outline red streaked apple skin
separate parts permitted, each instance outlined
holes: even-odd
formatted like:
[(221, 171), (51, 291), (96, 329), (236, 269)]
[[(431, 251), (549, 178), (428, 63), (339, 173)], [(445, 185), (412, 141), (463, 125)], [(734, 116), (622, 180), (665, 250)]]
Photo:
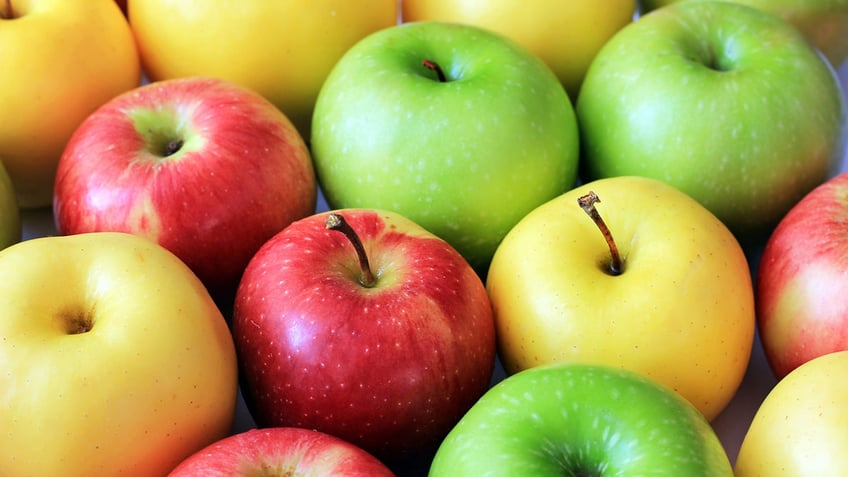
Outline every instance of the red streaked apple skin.
[(767, 359), (776, 377), (780, 379), (802, 364), (820, 355), (848, 349), (848, 236), (845, 231), (848, 220), (848, 172), (831, 179), (810, 192), (787, 213), (770, 236), (764, 249), (757, 272), (757, 314), (760, 336)]
[[(267, 239), (293, 221), (313, 213), (316, 203), (316, 184), (308, 149), (291, 122), (267, 100), (245, 88), (215, 79), (188, 78), (148, 84), (113, 99), (87, 118), (73, 135), (59, 163), (54, 196), (54, 210), (57, 229), (63, 234), (99, 231), (120, 231), (145, 236), (173, 252), (190, 266), (216, 298), (224, 294), (234, 295), (240, 275), (252, 255)], [(142, 137), (152, 130), (143, 128), (181, 129), (186, 142), (179, 152), (165, 158)], [(146, 110), (174, 116), (172, 126), (149, 118), (139, 126), (133, 120)]]
[(262, 429), (252, 429), (222, 439), (190, 456), (169, 473), (167, 477), (230, 477), (240, 475), (278, 475), (285, 476), (328, 475), (344, 477), (393, 477), (393, 472), (372, 455), (345, 441), (321, 432), (300, 428), (277, 427)]
[(432, 451), (462, 415), (487, 390), (494, 364), (495, 347), (492, 309), (480, 278), (455, 249), (414, 223), (393, 212), (348, 209), (339, 211), (361, 238), (378, 281), (374, 288), (364, 288), (357, 280), (360, 268), (351, 244), (341, 232), (325, 229), (326, 214), (318, 214), (295, 222), (266, 243), (249, 263), (235, 299), (233, 331), (240, 362), (243, 387), (248, 407), (259, 426), (292, 426), (312, 428), (340, 437), (381, 458), (395, 458)]

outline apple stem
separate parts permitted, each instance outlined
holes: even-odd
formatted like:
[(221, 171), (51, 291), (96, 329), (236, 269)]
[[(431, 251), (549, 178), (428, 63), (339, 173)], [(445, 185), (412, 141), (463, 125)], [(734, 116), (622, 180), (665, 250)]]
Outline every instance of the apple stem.
[(358, 235), (341, 214), (335, 213), (330, 213), (325, 222), (326, 229), (338, 231), (344, 234), (353, 246), (358, 257), (360, 269), (360, 275), (359, 280), (360, 284), (367, 288), (373, 287), (376, 283), (376, 279), (372, 272), (366, 252)]
[(428, 59), (424, 59), (421, 63), (424, 67), (436, 73), (439, 82), (443, 83), (447, 82), (446, 76), (443, 70), (438, 63)]
[(622, 272), (622, 260), (617, 246), (608, 227), (596, 208), (594, 204), (601, 202), (599, 197), (595, 192), (591, 191), (590, 192), (578, 198), (578, 204), (589, 216), (595, 223), (602, 233), (608, 245), (611, 257), (608, 270), (611, 275), (620, 275)]
[(12, 0), (5, 0), (5, 6), (4, 10), (0, 14), (0, 18), (8, 19), (12, 19), (16, 18), (14, 9), (12, 4)]

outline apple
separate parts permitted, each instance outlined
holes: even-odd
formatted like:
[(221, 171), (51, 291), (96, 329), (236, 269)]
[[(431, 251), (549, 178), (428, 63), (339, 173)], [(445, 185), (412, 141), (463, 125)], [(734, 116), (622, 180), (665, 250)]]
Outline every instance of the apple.
[(573, 363), (561, 363), (525, 370), (498, 383), (479, 400), (447, 436), (436, 453), (429, 476), (512, 476), (521, 475), (546, 476), (644, 475), (733, 476), (731, 466), (719, 439), (710, 425), (691, 404), (676, 393), (641, 374), (617, 368)]
[(0, 82), (0, 155), (11, 178), (21, 207), (36, 208), (49, 206), (51, 202), (55, 169), (65, 145), (76, 128), (88, 114), (115, 95), (137, 86), (141, 80), (139, 58), (132, 33), (126, 20), (113, 0), (70, 1), (62, 0), (0, 0)]
[(231, 303), (243, 269), (262, 243), (293, 221), (311, 214), (316, 206), (317, 186), (310, 154), (301, 136), (286, 116), (256, 92), (226, 80), (192, 77), (150, 83), (113, 98), (88, 117), (72, 136), (58, 164), (55, 187), (54, 214), (58, 232), (65, 234), (99, 231), (122, 231), (144, 236), (169, 249), (189, 265), (219, 302)]
[(249, 87), (269, 99), (291, 119), (304, 137), (308, 138), (312, 112), (320, 87), (332, 67), (347, 49), (367, 34), (397, 23), (398, 11), (397, 0), (313, 0), (306, 2), (296, 0), (233, 2), (229, 0), (129, 0), (128, 5), (129, 22), (136, 37), (145, 71), (151, 79), (158, 80), (197, 75), (219, 77)]
[(251, 429), (223, 438), (190, 456), (169, 473), (167, 477), (228, 477), (244, 475), (271, 476), (335, 476), (358, 477), (394, 477), (394, 473), (377, 459), (363, 450), (345, 441), (321, 432), (307, 429), (286, 427), (275, 427), (262, 429)]
[(759, 331), (764, 351), (775, 377), (782, 378), (798, 366), (815, 357), (837, 351), (848, 350), (848, 276), (844, 274), (848, 261), (848, 241), (845, 236), (844, 225), (848, 217), (845, 206), (845, 198), (848, 193), (848, 173), (843, 173), (812, 190), (785, 215), (767, 241), (758, 266), (756, 278), (756, 304)]
[(735, 465), (735, 477), (843, 476), (848, 465), (848, 455), (844, 452), (848, 445), (848, 410), (844, 404), (848, 399), (848, 381), (844, 378), (848, 372), (848, 351), (840, 351), (817, 357), (796, 368), (779, 381), (767, 395), (757, 410), (743, 439)]
[(661, 179), (692, 196), (725, 222), (741, 239), (757, 238), (772, 227), (801, 197), (834, 173), (845, 153), (845, 102), (833, 69), (814, 51), (796, 29), (774, 16), (752, 8), (728, 2), (681, 2), (655, 11), (626, 26), (601, 49), (587, 73), (576, 107), (584, 150), (584, 180), (621, 175), (640, 175)]
[(30, 476), (74, 476), (164, 475), (188, 456), (229, 433), (237, 400), (237, 370), (235, 350), (225, 319), (197, 277), (176, 256), (151, 241), (131, 234), (105, 232), (28, 239), (0, 251), (0, 311), (0, 410), (0, 472), (5, 477)]
[(313, 157), (322, 189), (331, 208), (376, 208), (398, 212), (452, 244), (482, 275), (499, 241), (518, 220), (535, 207), (575, 185), (579, 150), (576, 119), (569, 99), (555, 75), (539, 58), (502, 36), (474, 26), (438, 22), (413, 22), (387, 28), (360, 41), (340, 59), (323, 85), (316, 104), (311, 142)]
[[(834, 67), (839, 67), (848, 56), (848, 0), (731, 0), (736, 3), (755, 7), (779, 16), (792, 24), (802, 32), (814, 46), (821, 51)], [(641, 0), (642, 10), (649, 11), (681, 0)]]
[[(494, 255), (486, 284), (493, 308), (500, 358), (508, 374), (552, 362), (580, 362), (618, 366), (646, 374), (683, 395), (711, 421), (727, 406), (742, 382), (752, 350), (755, 327), (754, 295), (750, 270), (743, 249), (725, 225), (693, 199), (660, 180), (623, 176), (586, 183), (538, 207), (524, 218), (507, 234)], [(593, 220), (585, 215), (584, 206), (596, 216)], [(597, 204), (584, 199), (593, 197), (601, 202)]]
[(636, 0), (616, 0), (600, 2), (593, 0), (562, 2), (551, 2), (544, 0), (523, 1), (519, 6), (509, 0), (495, 0), (486, 2), (446, 0), (405, 0), (401, 3), (403, 21), (448, 21), (470, 24), (486, 28), (507, 36), (538, 56), (556, 73), (572, 100), (576, 99), (585, 72), (600, 47), (617, 31), (632, 21), (636, 8)]
[(431, 453), (459, 418), (487, 390), (494, 367), (495, 343), (491, 306), (481, 279), (453, 247), (398, 213), (366, 209), (348, 209), (319, 213), (295, 222), (266, 242), (249, 263), (236, 294), (232, 330), (239, 360), (246, 405), (259, 427), (304, 427), (335, 435), (394, 465)]
[(0, 162), (0, 250), (21, 240), (22, 236), (22, 226), (20, 213), (13, 185), (2, 162)]

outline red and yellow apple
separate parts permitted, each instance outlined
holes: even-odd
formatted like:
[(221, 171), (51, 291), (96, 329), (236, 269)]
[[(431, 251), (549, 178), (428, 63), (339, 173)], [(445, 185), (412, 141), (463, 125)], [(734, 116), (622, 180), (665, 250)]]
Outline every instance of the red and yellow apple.
[(199, 75), (219, 77), (249, 87), (269, 99), (291, 119), (303, 135), (307, 138), (314, 103), (323, 82), (332, 67), (347, 49), (367, 34), (397, 23), (397, 0), (312, 0), (304, 2), (295, 0), (233, 2), (229, 0), (129, 0), (128, 5), (129, 20), (138, 43), (145, 72), (153, 80)]
[(124, 476), (163, 476), (192, 453), (225, 436), (232, 426), (237, 396), (237, 369), (234, 345), (225, 319), (197, 277), (173, 254), (145, 238), (123, 233), (96, 233), (28, 239), (0, 251), (0, 372), (0, 472), (5, 477), (40, 476), (97, 477)]
[(245, 266), (261, 244), (291, 222), (311, 214), (316, 207), (317, 185), (308, 148), (291, 122), (264, 97), (245, 87), (216, 78), (190, 77), (149, 83), (113, 98), (86, 119), (72, 135), (57, 167), (53, 208), (58, 232), (65, 234), (100, 231), (118, 231), (139, 234), (159, 243), (189, 265), (221, 304), (230, 304)]
[(541, 58), (556, 73), (572, 100), (576, 100), (583, 77), (589, 65), (597, 52), (610, 37), (631, 21), (636, 10), (636, 0), (578, 0), (553, 2), (545, 0), (534, 0), (519, 2), (508, 0), (473, 1), (467, 0), (403, 0), (402, 5), (402, 18), (404, 22), (433, 20), (465, 23), (493, 30), (513, 40)]
[(392, 463), (431, 452), (463, 414), (487, 390), (495, 361), (495, 341), (491, 307), (483, 283), (468, 263), (449, 244), (398, 213), (368, 209), (344, 209), (300, 219), (273, 237), (257, 252), (246, 269), (236, 296), (232, 325), (247, 406), (259, 427), (288, 426), (311, 428), (345, 439), (382, 459), (391, 459)]
[(0, 155), (13, 182), (20, 206), (30, 208), (49, 206), (51, 202), (55, 169), (66, 143), (76, 128), (88, 114), (115, 95), (137, 86), (140, 81), (139, 57), (132, 34), (126, 20), (114, 0), (69, 1), (63, 0), (4, 0), (0, 6), (0, 113)]
[(822, 355), (848, 349), (848, 276), (845, 272), (848, 267), (848, 238), (845, 233), (845, 224), (848, 217), (846, 202), (848, 195), (848, 173), (842, 173), (814, 189), (800, 200), (781, 220), (769, 237), (763, 250), (756, 274), (756, 307), (760, 338), (768, 362), (775, 376), (780, 379), (805, 362)]

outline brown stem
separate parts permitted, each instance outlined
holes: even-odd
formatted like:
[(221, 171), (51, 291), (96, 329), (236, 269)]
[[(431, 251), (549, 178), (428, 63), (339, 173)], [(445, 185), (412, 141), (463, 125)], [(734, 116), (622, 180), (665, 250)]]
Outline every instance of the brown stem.
[(620, 275), (622, 272), (622, 267), (623, 263), (616, 244), (608, 227), (596, 208), (594, 204), (599, 203), (600, 199), (595, 192), (592, 191), (578, 198), (578, 204), (589, 216), (595, 223), (602, 233), (610, 251), (611, 259), (608, 272), (613, 275)]
[(443, 70), (438, 63), (428, 59), (424, 59), (421, 63), (424, 67), (436, 73), (439, 82), (443, 83), (447, 82), (446, 76)]
[(358, 235), (340, 213), (330, 213), (325, 222), (326, 229), (338, 231), (344, 234), (352, 244), (358, 257), (360, 269), (359, 283), (365, 287), (370, 288), (376, 284), (376, 279), (372, 272), (366, 252)]
[(12, 0), (5, 0), (4, 7), (3, 11), (0, 11), (0, 18), (7, 19), (12, 19), (17, 18), (12, 4)]

